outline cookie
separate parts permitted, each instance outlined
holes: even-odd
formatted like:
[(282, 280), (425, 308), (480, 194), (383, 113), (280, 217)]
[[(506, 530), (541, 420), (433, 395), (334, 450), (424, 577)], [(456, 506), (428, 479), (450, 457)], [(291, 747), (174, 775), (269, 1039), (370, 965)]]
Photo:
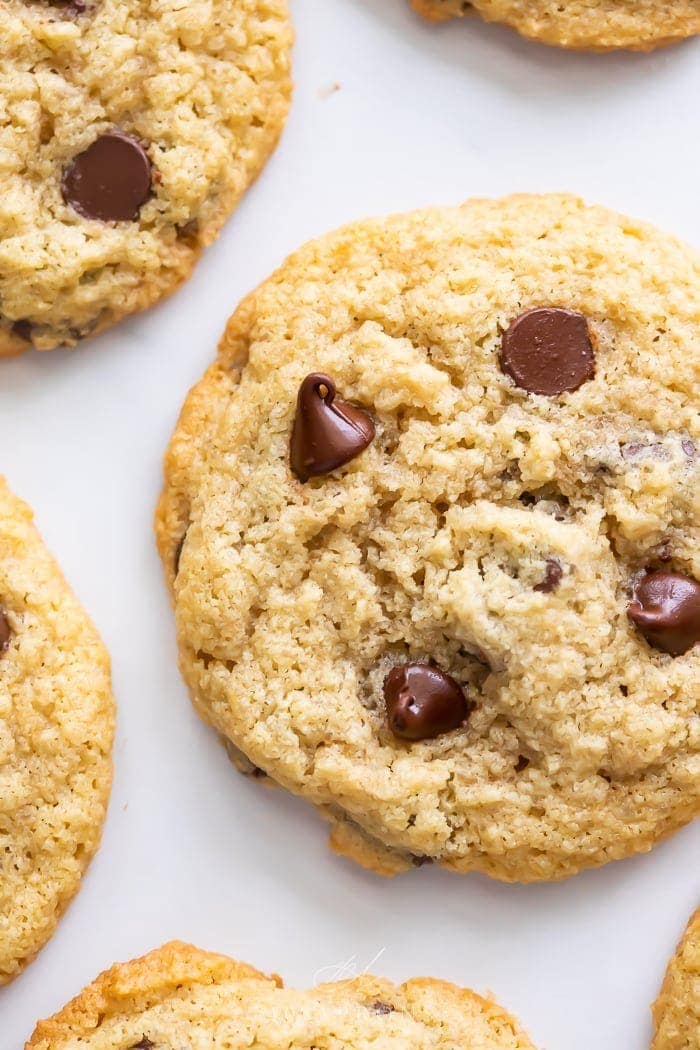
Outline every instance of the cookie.
[(646, 849), (697, 814), (700, 807), (700, 549), (698, 541), (700, 261), (694, 251), (648, 226), (566, 196), (519, 196), (359, 223), (303, 247), (239, 307), (228, 325), (216, 361), (188, 398), (168, 453), (156, 530), (176, 612), (182, 670), (199, 713), (273, 781), (311, 801), (333, 822), (332, 845), (384, 873), (432, 860), (459, 871), (477, 869), (506, 880), (554, 879)]
[(575, 0), (569, 3), (562, 3), (555, 0), (427, 0), (412, 0), (413, 7), (429, 19), (439, 21), (476, 12), (487, 21), (501, 23), (512, 27), (525, 37), (545, 43), (566, 48), (601, 51), (623, 48), (643, 51), (670, 44), (700, 33), (700, 0)]
[(654, 1035), (652, 1050), (700, 1050), (700, 909), (691, 919), (675, 955), (669, 965), (659, 997), (653, 1007)]
[(0, 149), (3, 159), (0, 192), (0, 355), (70, 345), (163, 298), (187, 278), (203, 247), (211, 243), (272, 150), (284, 124), (289, 103), (291, 33), (286, 0), (44, 0), (5, 0), (0, 28), (0, 70), (3, 86), (0, 114)]
[(388, 981), (367, 975), (348, 981), (320, 985), (307, 992), (284, 988), (278, 976), (266, 977), (249, 966), (175, 941), (137, 960), (108, 970), (57, 1015), (39, 1024), (24, 1050), (176, 1050), (189, 1045), (216, 1050), (246, 1050), (253, 1045), (278, 1050), (330, 1050), (335, 1047), (381, 1050), (451, 1050), (458, 1046), (478, 1046), (480, 1050), (534, 1050), (519, 1023), (491, 1001), (441, 980), (415, 979), (397, 987)]
[(0, 855), (2, 862), (0, 885), (0, 986), (10, 981), (29, 963), (52, 934), (60, 916), (79, 887), (82, 876), (99, 843), (111, 782), (111, 750), (114, 716), (108, 656), (96, 632), (67, 585), (33, 525), (31, 511), (9, 491), (0, 478)]

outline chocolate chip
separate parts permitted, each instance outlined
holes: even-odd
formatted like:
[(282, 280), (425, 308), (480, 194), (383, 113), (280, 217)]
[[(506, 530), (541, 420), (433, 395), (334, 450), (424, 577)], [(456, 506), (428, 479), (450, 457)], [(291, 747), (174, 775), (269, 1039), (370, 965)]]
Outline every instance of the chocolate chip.
[(336, 398), (336, 387), (332, 377), (321, 373), (314, 373), (307, 376), (300, 386), (290, 445), (290, 459), (291, 469), (302, 482), (307, 481), (311, 477), (324, 475), (351, 461), (369, 446), (375, 436), (375, 426), (368, 414), (362, 409)]
[(420, 867), (433, 864), (434, 862), (433, 858), (425, 855), (411, 854), (411, 861), (414, 867)]
[(176, 228), (178, 238), (186, 240), (196, 238), (199, 232), (199, 222), (197, 219), (193, 219), (182, 225), (178, 225)]
[(185, 541), (187, 536), (187, 532), (185, 532), (177, 543), (174, 554), (174, 567), (175, 575), (179, 574), (180, 561)]
[(140, 1041), (132, 1046), (129, 1050), (154, 1050), (156, 1044), (154, 1044), (151, 1040), (144, 1036)]
[(84, 13), (87, 6), (85, 0), (44, 0), (50, 6), (59, 9), (62, 14), (74, 16)]
[(14, 322), (11, 329), (13, 334), (25, 341), (31, 343), (32, 339), (32, 324), (27, 320), (22, 319)]
[(395, 1011), (395, 1007), (388, 1003), (378, 1000), (373, 1002), (370, 1007), (376, 1014), (385, 1015), (389, 1014)]
[(682, 655), (700, 640), (700, 583), (691, 577), (682, 574), (661, 571), (647, 573), (634, 587), (631, 601), (627, 610), (628, 616), (653, 647), (673, 655)]
[(12, 629), (5, 613), (0, 610), (0, 654), (4, 653), (9, 647), (12, 635)]
[(563, 576), (563, 570), (559, 562), (554, 559), (547, 559), (545, 565), (545, 574), (544, 579), (533, 587), (533, 590), (542, 593), (549, 593), (557, 589)]
[(63, 199), (85, 218), (107, 221), (123, 221), (136, 219), (141, 207), (149, 197), (151, 190), (151, 164), (143, 148), (137, 140), (121, 132), (113, 131), (101, 135), (85, 151), (74, 158), (64, 172), (62, 184)]
[(503, 372), (510, 376), (517, 386), (531, 393), (552, 396), (575, 390), (594, 376), (595, 367), (594, 354), (587, 321), (582, 314), (569, 310), (554, 308), (536, 308), (523, 313), (513, 321), (503, 335), (500, 362)]
[(457, 728), (464, 723), (471, 709), (463, 690), (456, 680), (433, 665), (418, 663), (406, 663), (393, 668), (385, 679), (383, 689), (386, 705), (388, 726), (396, 737), (414, 741), (432, 738)]
[(529, 766), (530, 760), (525, 756), (519, 755), (516, 763), (514, 768), (516, 773), (519, 773)]

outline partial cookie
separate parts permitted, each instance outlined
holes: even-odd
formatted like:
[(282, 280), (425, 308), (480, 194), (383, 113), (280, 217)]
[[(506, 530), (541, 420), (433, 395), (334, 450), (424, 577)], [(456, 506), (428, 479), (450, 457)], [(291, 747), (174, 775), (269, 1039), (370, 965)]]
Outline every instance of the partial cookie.
[(114, 718), (108, 655), (88, 618), (72, 594), (36, 530), (29, 509), (12, 495), (0, 478), (0, 859), (0, 985), (9, 982), (28, 964), (53, 933), (59, 917), (79, 887), (82, 876), (99, 843), (111, 782), (111, 752)]
[(700, 0), (574, 0), (565, 4), (554, 0), (426, 0), (412, 0), (413, 7), (427, 18), (440, 21), (476, 12), (486, 20), (511, 26), (524, 36), (544, 43), (567, 48), (601, 51), (623, 48), (642, 51), (677, 42), (700, 33)]
[(534, 1050), (519, 1023), (491, 1001), (448, 983), (429, 979), (416, 979), (399, 986), (373, 976), (318, 986), (307, 992), (283, 988), (279, 977), (266, 977), (248, 966), (175, 941), (141, 959), (109, 969), (56, 1016), (40, 1023), (24, 1050), (174, 1050), (195, 1045), (212, 1050), (247, 1050), (252, 1046), (275, 1050), (328, 1050), (341, 1047), (351, 1050), (450, 1050), (466, 1046), (487, 1050)]
[(73, 0), (5, 0), (0, 25), (0, 74), (3, 83), (0, 124), (0, 355), (70, 345), (169, 294), (188, 276), (202, 248), (214, 240), (227, 217), (272, 150), (282, 129), (289, 105), (291, 32), (286, 0)]
[(312, 801), (334, 824), (332, 845), (384, 873), (432, 860), (462, 872), (477, 869), (507, 880), (553, 879), (649, 848), (700, 810), (700, 553), (698, 518), (700, 427), (700, 260), (688, 247), (645, 225), (565, 196), (521, 196), (358, 223), (303, 247), (239, 307), (228, 325), (217, 360), (188, 397), (168, 454), (156, 532), (176, 610), (182, 670), (199, 713), (272, 780)]
[(691, 919), (675, 956), (670, 962), (660, 994), (652, 1009), (655, 1031), (652, 1050), (700, 1050), (700, 909)]

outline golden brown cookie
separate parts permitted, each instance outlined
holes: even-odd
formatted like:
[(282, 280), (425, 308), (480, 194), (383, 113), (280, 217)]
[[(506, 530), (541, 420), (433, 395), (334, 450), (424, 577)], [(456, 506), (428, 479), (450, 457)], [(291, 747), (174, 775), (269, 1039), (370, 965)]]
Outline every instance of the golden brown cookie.
[(0, 858), (0, 985), (10, 981), (29, 963), (52, 934), (60, 915), (79, 888), (81, 878), (99, 843), (111, 782), (111, 750), (114, 720), (108, 656), (90, 621), (76, 600), (33, 525), (31, 511), (0, 481)]
[(337, 1050), (409, 1050), (451, 1050), (466, 1046), (487, 1050), (534, 1050), (519, 1023), (491, 1001), (441, 980), (415, 979), (397, 987), (385, 980), (366, 975), (350, 981), (320, 985), (308, 991), (284, 989), (279, 977), (266, 977), (247, 965), (175, 941), (141, 959), (110, 968), (57, 1015), (39, 1023), (25, 1050), (180, 1050), (193, 1045), (211, 1050), (249, 1050), (252, 1046), (273, 1050)]
[(333, 847), (384, 873), (432, 860), (458, 871), (480, 870), (506, 880), (556, 879), (645, 849), (696, 815), (700, 806), (700, 556), (698, 506), (700, 351), (700, 260), (688, 247), (648, 226), (566, 196), (519, 196), (361, 222), (304, 246), (240, 306), (228, 325), (216, 361), (188, 397), (167, 457), (156, 532), (175, 606), (182, 670), (198, 712), (273, 781), (313, 802), (333, 823)]
[(660, 994), (653, 1007), (655, 1033), (651, 1050), (700, 1050), (700, 909), (691, 919), (674, 957), (669, 964)]
[(0, 355), (20, 352), (32, 345), (42, 350), (72, 344), (171, 293), (189, 274), (202, 248), (212, 242), (248, 185), (256, 177), (281, 132), (289, 106), (291, 29), (285, 0), (3, 0), (0, 24), (0, 72), (3, 87), (0, 117)]
[(480, 14), (485, 20), (511, 26), (524, 36), (544, 43), (567, 48), (601, 51), (623, 48), (642, 51), (677, 42), (700, 33), (700, 0), (575, 0), (563, 3), (551, 0), (431, 0), (412, 0), (414, 8), (429, 19), (440, 21), (474, 12)]

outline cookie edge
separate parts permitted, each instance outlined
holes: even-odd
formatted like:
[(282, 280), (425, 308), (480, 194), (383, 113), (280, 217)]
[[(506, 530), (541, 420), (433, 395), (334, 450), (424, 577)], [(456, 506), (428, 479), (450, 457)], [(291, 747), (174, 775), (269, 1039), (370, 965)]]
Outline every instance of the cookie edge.
[[(125, 963), (118, 963), (103, 972), (57, 1013), (37, 1023), (34, 1031), (24, 1046), (24, 1050), (59, 1050), (66, 1038), (90, 1036), (104, 1020), (139, 1009), (140, 1001), (158, 1002), (180, 984), (215, 984), (221, 980), (260, 981), (278, 988), (285, 987), (278, 975), (267, 976), (248, 964), (239, 962), (225, 955), (208, 952), (181, 941), (171, 941), (141, 957)], [(317, 986), (322, 994), (349, 994), (354, 998), (376, 998), (380, 995), (405, 998), (409, 1010), (422, 1006), (426, 996), (448, 999), (466, 1014), (478, 1010), (486, 1023), (497, 1034), (496, 1025), (509, 1027), (518, 1050), (535, 1050), (521, 1022), (492, 999), (445, 981), (431, 978), (413, 978), (399, 985), (368, 974), (346, 981), (325, 983)]]

